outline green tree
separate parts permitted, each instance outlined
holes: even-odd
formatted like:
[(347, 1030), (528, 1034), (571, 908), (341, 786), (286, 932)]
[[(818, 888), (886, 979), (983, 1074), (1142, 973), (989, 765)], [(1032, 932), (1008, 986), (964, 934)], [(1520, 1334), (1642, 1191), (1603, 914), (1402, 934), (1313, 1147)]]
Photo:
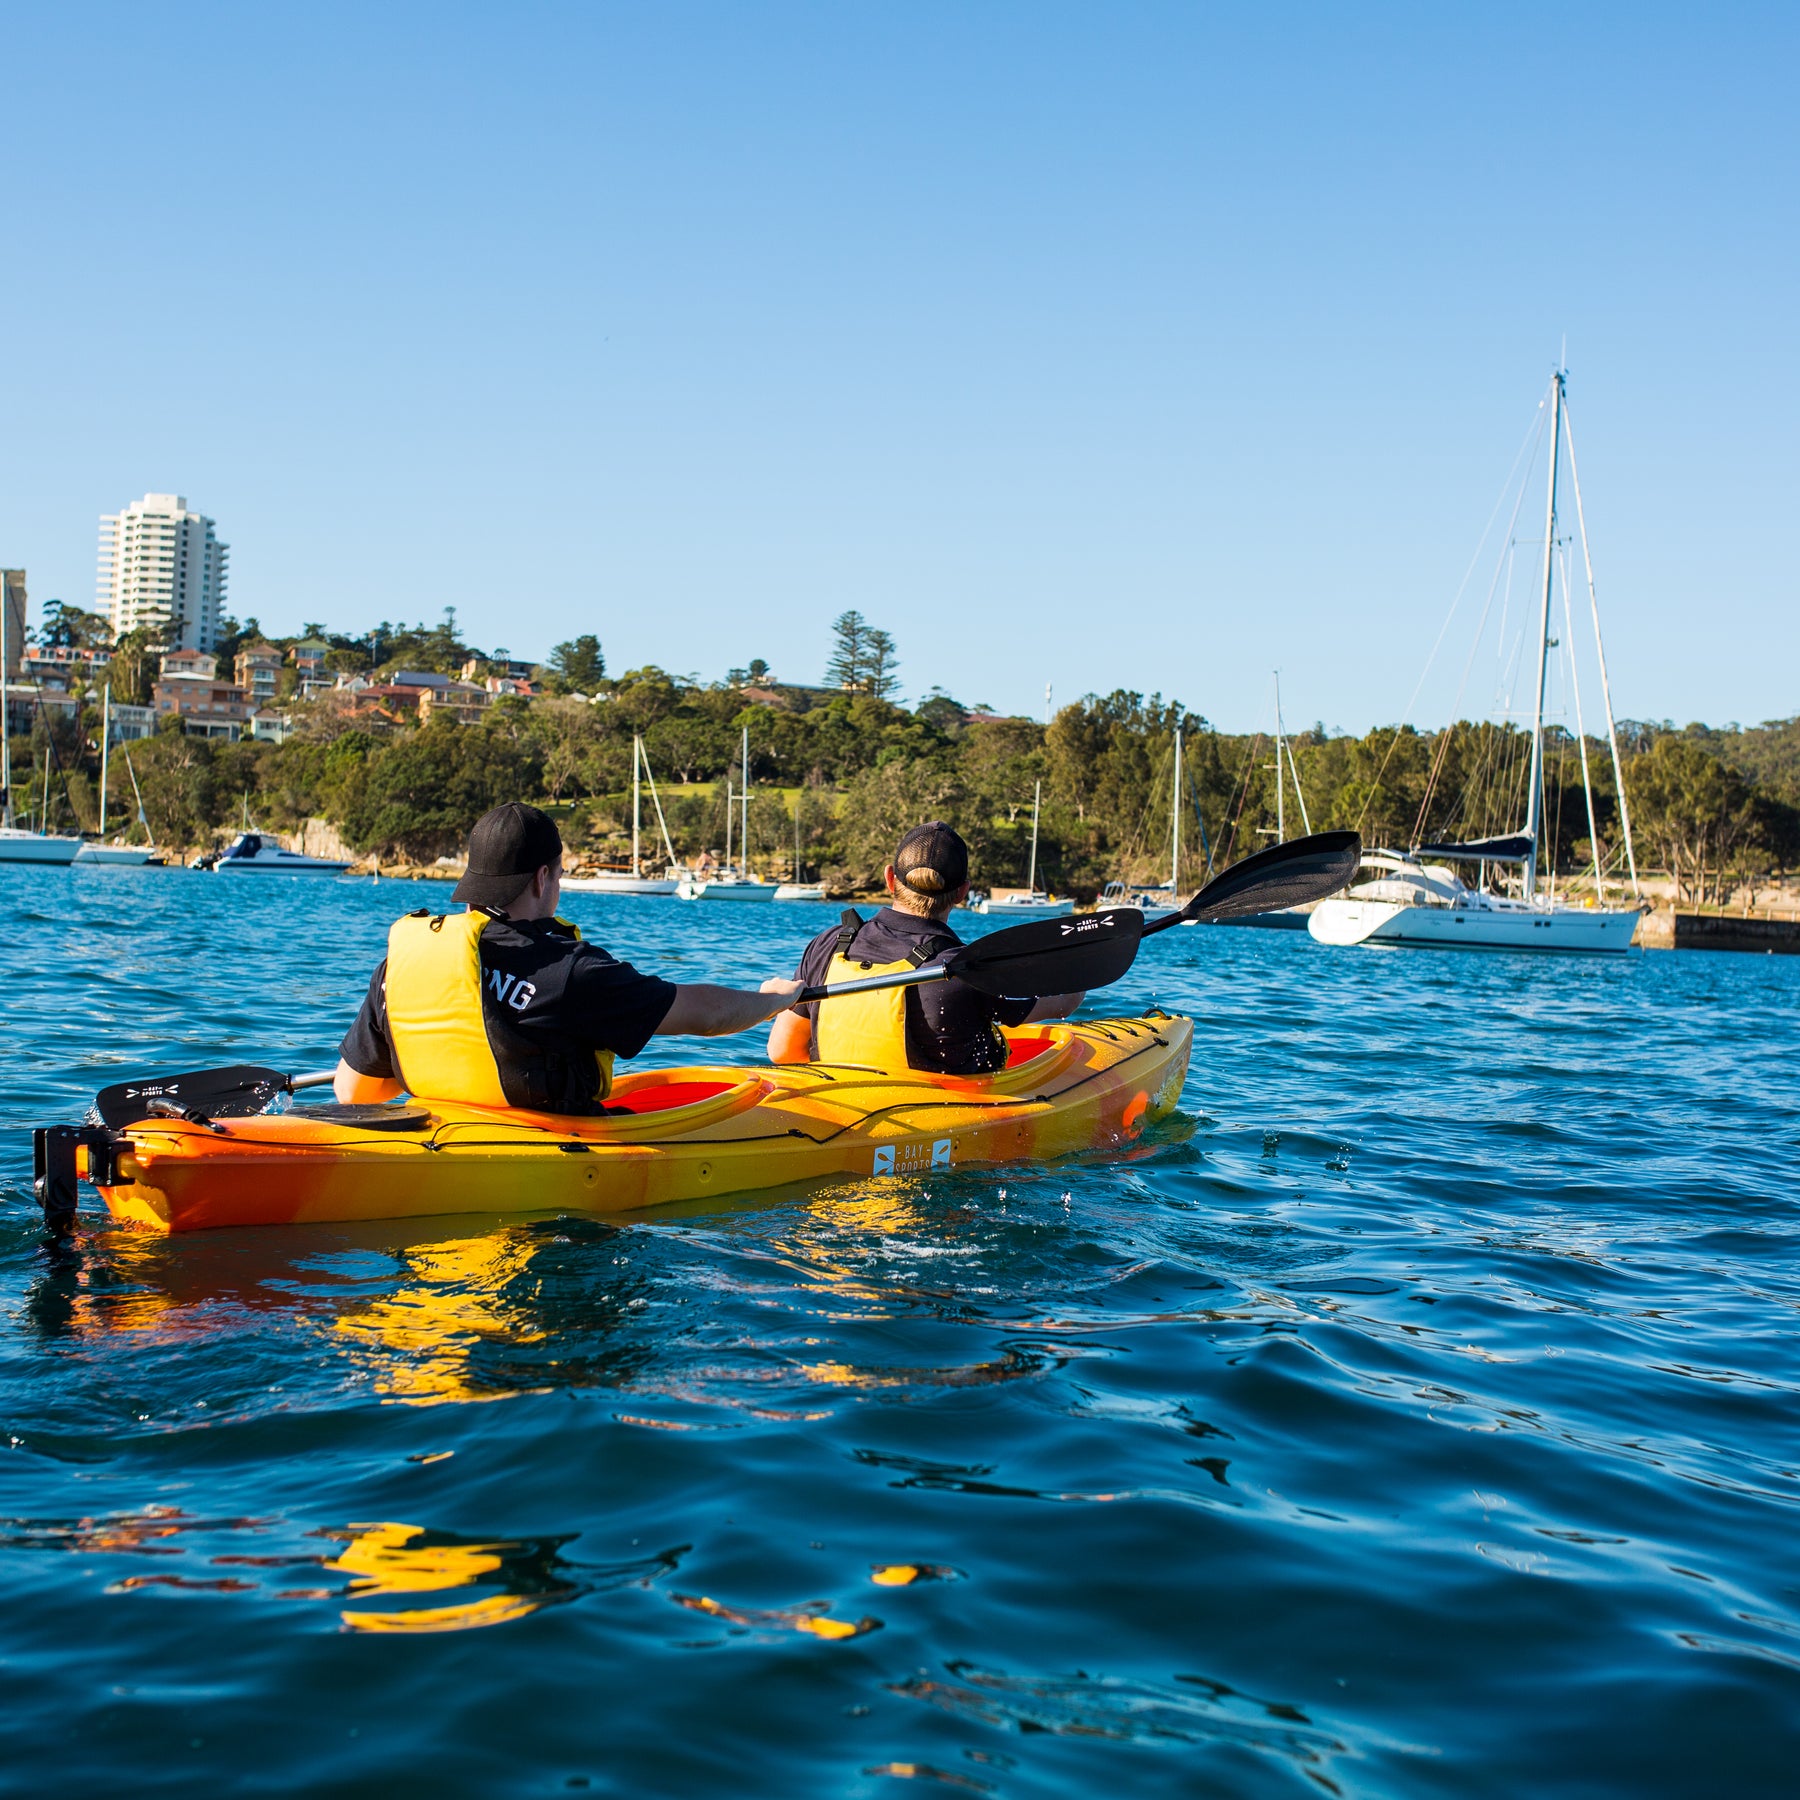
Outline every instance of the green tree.
[(890, 699), (898, 690), (898, 660), (893, 638), (884, 630), (871, 628), (864, 636), (864, 675), (862, 685), (867, 692), (879, 699)]
[(838, 616), (831, 625), (834, 643), (827, 665), (825, 684), (853, 691), (861, 688), (867, 675), (868, 638), (869, 628), (860, 611), (848, 610)]
[(1659, 738), (1649, 752), (1634, 758), (1627, 771), (1627, 785), (1637, 828), (1658, 847), (1665, 866), (1677, 884), (1678, 896), (1704, 904), (1710, 892), (1719, 894), (1730, 858), (1755, 819), (1748, 785), (1738, 773), (1691, 739), (1670, 734)]
[(583, 634), (572, 640), (557, 644), (552, 651), (549, 666), (554, 676), (554, 684), (564, 692), (579, 692), (590, 695), (598, 691), (605, 679), (605, 664), (599, 640), (594, 634)]

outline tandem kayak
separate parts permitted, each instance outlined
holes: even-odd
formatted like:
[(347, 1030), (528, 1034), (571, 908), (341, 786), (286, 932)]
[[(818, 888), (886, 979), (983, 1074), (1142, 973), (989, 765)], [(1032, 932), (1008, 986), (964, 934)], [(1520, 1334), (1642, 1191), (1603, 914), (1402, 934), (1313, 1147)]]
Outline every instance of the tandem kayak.
[[(68, 1143), (65, 1190), (75, 1177), (94, 1183), (115, 1220), (166, 1234), (224, 1227), (385, 1219), (460, 1213), (622, 1212), (819, 1180), (869, 1180), (1013, 1163), (1039, 1164), (1066, 1154), (1127, 1144), (1177, 1104), (1190, 1058), (1191, 1020), (1157, 1013), (1011, 1031), (1009, 1067), (986, 1078), (896, 1074), (843, 1065), (697, 1066), (641, 1071), (616, 1080), (603, 1116), (574, 1118), (415, 1099), (392, 1106), (310, 1107), (217, 1120), (155, 1116), (111, 1130), (66, 1128), (38, 1136)], [(56, 1149), (40, 1144), (40, 1195), (48, 1195)]]

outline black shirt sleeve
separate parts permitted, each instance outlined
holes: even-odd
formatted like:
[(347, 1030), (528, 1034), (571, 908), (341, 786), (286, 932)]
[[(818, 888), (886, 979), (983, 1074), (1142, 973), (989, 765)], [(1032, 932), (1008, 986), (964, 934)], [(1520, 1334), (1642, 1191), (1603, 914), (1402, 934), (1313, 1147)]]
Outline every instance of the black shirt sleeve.
[(386, 959), (376, 969), (358, 1015), (340, 1047), (340, 1058), (355, 1073), (374, 1078), (398, 1079), (398, 1072), (388, 1038), (385, 1005)]
[(601, 952), (579, 955), (570, 973), (569, 990), (572, 1005), (570, 1022), (595, 1049), (609, 1051), (622, 1058), (638, 1056), (666, 1017), (676, 998), (676, 984), (644, 973)]

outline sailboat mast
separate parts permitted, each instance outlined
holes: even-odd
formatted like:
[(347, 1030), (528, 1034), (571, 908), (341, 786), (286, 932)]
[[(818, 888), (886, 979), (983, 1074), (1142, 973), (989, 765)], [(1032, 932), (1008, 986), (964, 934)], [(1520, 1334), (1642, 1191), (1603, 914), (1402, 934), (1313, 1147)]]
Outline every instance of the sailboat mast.
[(1531, 842), (1524, 872), (1524, 898), (1530, 901), (1535, 891), (1540, 849), (1539, 838), (1542, 820), (1543, 718), (1554, 563), (1557, 481), (1562, 420), (1563, 374), (1559, 368), (1553, 378), (1552, 398), (1553, 410), (1550, 444), (1538, 665), (1525, 834)]
[(750, 870), (748, 840), (748, 807), (749, 793), (748, 734), (746, 725), (742, 733), (741, 765), (742, 773), (742, 822), (740, 836), (740, 849), (744, 879), (750, 879)]
[(641, 807), (641, 785), (640, 760), (642, 753), (641, 738), (634, 733), (633, 744), (633, 785), (632, 874), (634, 879), (641, 878), (640, 839)]
[(1611, 696), (1609, 679), (1598, 613), (1597, 599), (1571, 428), (1565, 413), (1564, 430), (1568, 445), (1579, 532), (1582, 544), (1584, 562), (1619, 810), (1634, 898), (1639, 895), (1639, 883)]
[(1279, 695), (1279, 672), (1274, 671), (1275, 696), (1276, 752), (1275, 772), (1277, 776), (1277, 831), (1278, 843), (1285, 843), (1284, 790), (1285, 786), (1283, 769), (1284, 749), (1284, 740)]
[(735, 799), (731, 782), (728, 774), (727, 799), (727, 814), (726, 818), (727, 832), (725, 866), (728, 870), (732, 865), (732, 839)]
[(1041, 806), (1041, 780), (1034, 785), (1034, 809), (1028, 880), (1028, 893), (1035, 894), (1035, 868), (1038, 844), (1039, 813)]
[(1170, 888), (1172, 897), (1179, 893), (1179, 871), (1181, 848), (1182, 748), (1182, 733), (1179, 723), (1175, 726), (1172, 807), (1172, 855)]
[(110, 737), (110, 682), (103, 687), (102, 754), (99, 805), (99, 836), (102, 843), (105, 839)]

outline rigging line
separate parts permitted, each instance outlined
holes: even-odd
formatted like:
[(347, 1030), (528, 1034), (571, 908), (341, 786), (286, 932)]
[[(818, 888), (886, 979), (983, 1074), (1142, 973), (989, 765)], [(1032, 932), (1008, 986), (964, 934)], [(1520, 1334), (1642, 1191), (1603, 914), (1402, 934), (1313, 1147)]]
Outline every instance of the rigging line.
[(1262, 735), (1260, 731), (1253, 736), (1247, 756), (1239, 791), (1236, 810), (1231, 820), (1229, 836), (1223, 853), (1223, 860), (1226, 866), (1230, 865), (1238, 827), (1247, 797), (1249, 782)]
[(1547, 415), (1540, 401), (1539, 414), (1527, 431), (1473, 553), (1398, 727), (1357, 821), (1358, 831), (1379, 789), (1388, 763), (1410, 718), (1446, 634), (1459, 606), (1469, 580), (1480, 559), (1493, 524), (1499, 514), (1528, 447), (1532, 449), (1532, 463), (1535, 464), (1535, 443), (1541, 440)]
[(1581, 768), (1593, 861), (1593, 873), (1597, 900), (1604, 901), (1601, 847), (1595, 819), (1593, 794), (1579, 689), (1578, 662), (1575, 654), (1570, 593), (1570, 557), (1566, 547), (1561, 562), (1563, 601), (1565, 615), (1566, 655), (1574, 702)]
[(1629, 865), (1634, 898), (1639, 895), (1639, 884), (1610, 690), (1610, 685), (1600, 628), (1594, 578), (1566, 397), (1565, 392), (1563, 408), (1564, 439), (1568, 447), (1572, 483), (1575, 495), (1578, 526), (1582, 544), (1609, 740), (1626, 854)]

